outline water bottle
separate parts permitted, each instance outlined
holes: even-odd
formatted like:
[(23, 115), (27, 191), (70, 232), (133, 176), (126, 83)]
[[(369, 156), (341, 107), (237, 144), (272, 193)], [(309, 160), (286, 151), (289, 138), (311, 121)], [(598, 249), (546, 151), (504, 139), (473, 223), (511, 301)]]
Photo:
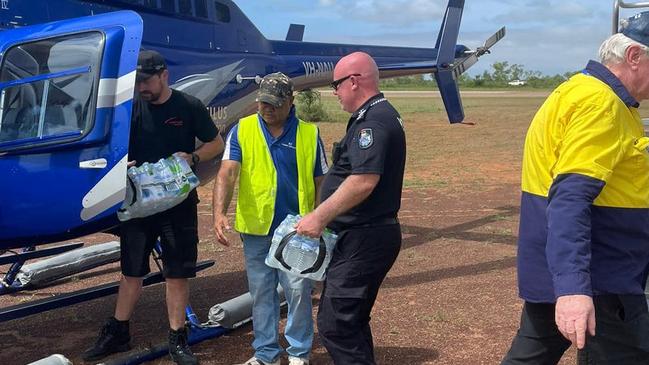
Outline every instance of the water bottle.
[(278, 243), (290, 232), (295, 228), (293, 228), (297, 221), (295, 217), (291, 215), (287, 215), (284, 221), (276, 228), (273, 241), (275, 241)]
[(145, 162), (140, 168), (145, 174), (149, 176), (153, 176), (154, 174), (154, 169), (152, 165), (147, 162)]
[(169, 197), (174, 197), (177, 193), (178, 187), (176, 183), (174, 175), (171, 170), (170, 161), (167, 159), (161, 159), (155, 164), (156, 170), (156, 180), (158, 184), (160, 193), (160, 198)]
[[(320, 253), (320, 239), (313, 239), (308, 237), (293, 235), (286, 244), (281, 253), (278, 250), (280, 244), (287, 235), (294, 231), (296, 223), (300, 220), (300, 216), (288, 215), (275, 230), (272, 239), (272, 243), (265, 261), (268, 266), (289, 272), (296, 276), (318, 281), (324, 280), (326, 269), (331, 258), (331, 254), (335, 245), (337, 238), (335, 234), (327, 229), (323, 233), (322, 237), (325, 248), (321, 249), (325, 251)], [(302, 272), (313, 267), (321, 254), (322, 264), (316, 272), (311, 272), (302, 274)], [(282, 254), (282, 259), (285, 264), (291, 268), (290, 270), (276, 258), (278, 254)]]
[[(199, 186), (200, 182), (196, 174), (192, 173), (190, 174), (188, 174), (188, 182), (190, 185), (190, 189), (195, 187)], [(191, 172), (191, 169), (190, 170)]]
[(298, 235), (295, 235), (289, 242), (285, 248), (283, 254), (284, 260), (288, 265), (292, 267), (293, 271), (301, 272), (312, 267), (317, 260), (319, 243), (317, 240)]

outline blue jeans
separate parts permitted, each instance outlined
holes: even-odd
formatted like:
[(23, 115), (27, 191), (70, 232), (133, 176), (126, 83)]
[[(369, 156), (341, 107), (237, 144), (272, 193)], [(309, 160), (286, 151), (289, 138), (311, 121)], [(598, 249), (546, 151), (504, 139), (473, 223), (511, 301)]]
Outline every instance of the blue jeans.
[(252, 311), (254, 338), (252, 345), (255, 350), (255, 357), (265, 362), (273, 362), (280, 356), (283, 350), (279, 343), (280, 302), (276, 289), (279, 282), (284, 290), (288, 305), (288, 312), (285, 333), (289, 346), (286, 350), (290, 356), (308, 358), (311, 350), (313, 338), (313, 326), (311, 293), (312, 285), (311, 280), (296, 277), (280, 270), (269, 267), (264, 262), (270, 247), (272, 236), (258, 236), (242, 234), (245, 260), (249, 290), (253, 300), (253, 307)]

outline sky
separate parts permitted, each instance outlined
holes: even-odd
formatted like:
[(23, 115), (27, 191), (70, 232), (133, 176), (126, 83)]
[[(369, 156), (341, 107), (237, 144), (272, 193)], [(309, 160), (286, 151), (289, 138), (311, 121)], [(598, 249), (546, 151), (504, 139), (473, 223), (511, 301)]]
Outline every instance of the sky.
[[(602, 41), (611, 34), (612, 22), (613, 0), (466, 0), (458, 42), (472, 48), (482, 45), (485, 40), (502, 26), (507, 27), (507, 36), (492, 48), (492, 54), (484, 56), (468, 73), (474, 75), (490, 69), (494, 62), (506, 61), (510, 64), (521, 64), (526, 70), (539, 71), (547, 75), (561, 74), (581, 69), (589, 59), (597, 59), (597, 50)], [(433, 48), (447, 1), (441, 0), (234, 0), (237, 4), (268, 39), (284, 39), (290, 23), (306, 25), (304, 41), (424, 47)], [(629, 17), (643, 9), (623, 9), (620, 17)]]

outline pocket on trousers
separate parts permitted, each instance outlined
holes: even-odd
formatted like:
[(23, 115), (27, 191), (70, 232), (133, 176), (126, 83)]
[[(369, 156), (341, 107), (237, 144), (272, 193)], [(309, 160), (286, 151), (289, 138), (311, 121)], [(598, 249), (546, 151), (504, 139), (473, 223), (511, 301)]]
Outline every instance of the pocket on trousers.
[(347, 288), (341, 287), (337, 287), (328, 284), (326, 289), (325, 295), (331, 298), (337, 298), (360, 299), (365, 299), (367, 296), (367, 287), (351, 287)]
[(648, 312), (646, 298), (644, 295), (619, 295), (618, 297), (621, 304), (620, 314), (620, 319), (625, 322), (630, 323), (628, 322), (635, 323), (639, 320), (646, 320), (649, 315)]
[(325, 292), (325, 296), (332, 298), (345, 298), (366, 299), (368, 290), (367, 284), (364, 283), (359, 273), (355, 273), (347, 271), (344, 275), (339, 276), (328, 273)]

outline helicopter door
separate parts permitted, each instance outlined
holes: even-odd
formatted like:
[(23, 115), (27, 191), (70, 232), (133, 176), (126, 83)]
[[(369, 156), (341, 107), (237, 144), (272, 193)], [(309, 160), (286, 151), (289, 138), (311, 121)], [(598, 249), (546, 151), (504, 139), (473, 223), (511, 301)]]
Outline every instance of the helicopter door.
[(136, 63), (142, 35), (142, 20), (135, 12), (122, 11), (43, 24), (0, 32), (0, 176), (0, 248), (15, 247), (63, 240), (107, 228), (114, 222), (114, 215), (125, 196), (128, 142)]

